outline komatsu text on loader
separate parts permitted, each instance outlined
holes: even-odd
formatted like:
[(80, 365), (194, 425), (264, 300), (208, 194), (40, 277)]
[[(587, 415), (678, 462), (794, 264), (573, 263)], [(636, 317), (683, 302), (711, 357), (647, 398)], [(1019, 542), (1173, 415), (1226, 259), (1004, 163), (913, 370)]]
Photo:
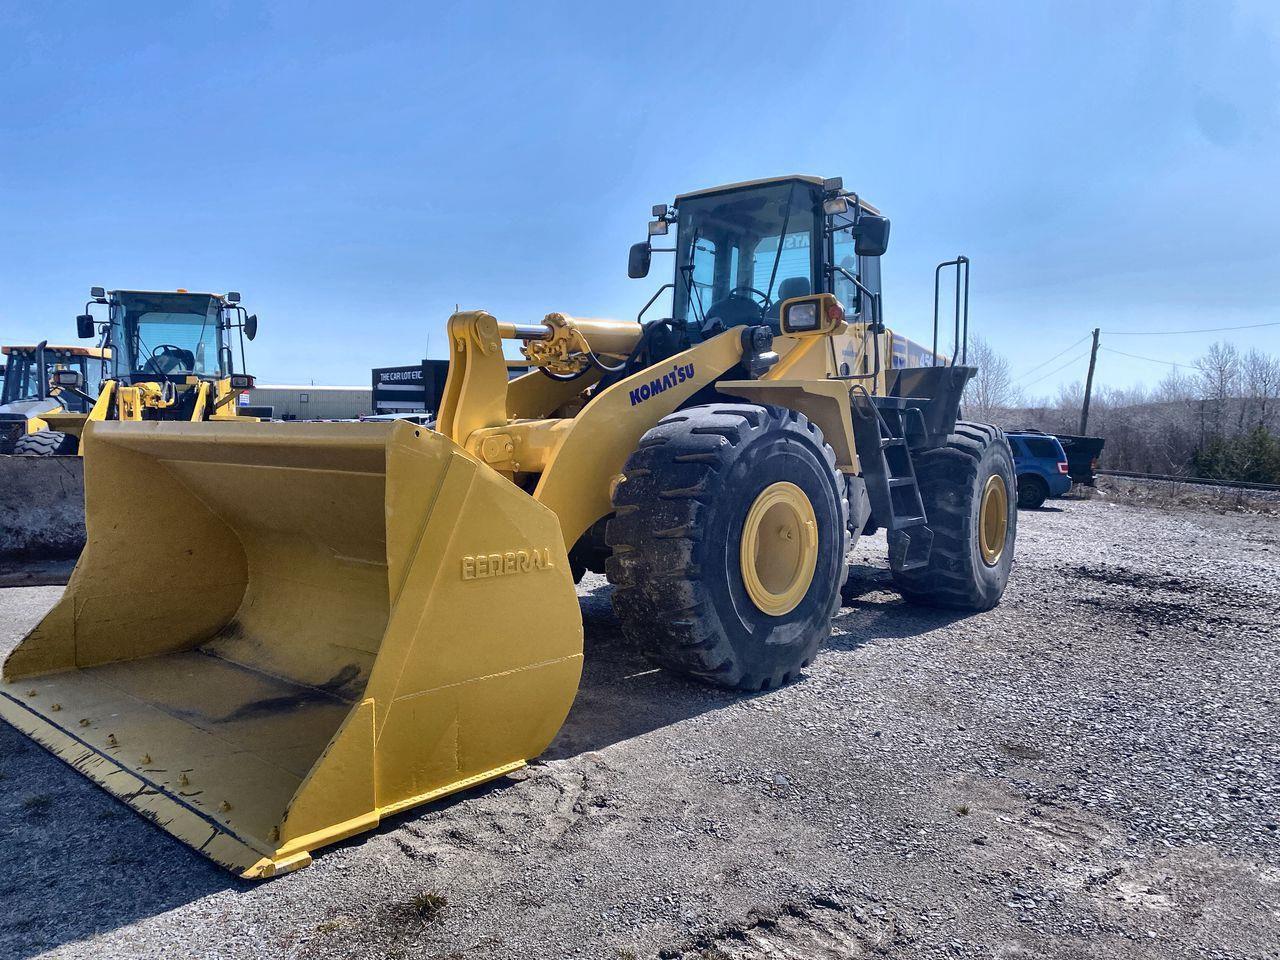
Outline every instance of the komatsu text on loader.
[[(240, 396), (253, 386), (253, 377), (244, 372), (244, 338), (254, 339), (257, 328), (257, 315), (246, 315), (238, 293), (217, 294), (170, 291), (107, 290), (94, 286), (84, 312), (76, 318), (81, 338), (93, 338), (101, 331), (101, 346), (95, 353), (105, 361), (106, 371), (93, 393), (87, 392), (89, 378), (77, 368), (50, 369), (48, 392), (61, 404), (29, 425), (28, 436), (16, 453), (32, 455), (74, 454), (80, 451), (80, 439), (88, 421), (197, 421), (253, 418), (238, 403)], [(239, 334), (240, 370), (236, 368), (233, 331)], [(105, 319), (91, 314), (93, 305), (107, 306)]]
[[(1011, 453), (999, 429), (957, 421), (960, 392), (974, 370), (938, 355), (931, 351), (897, 339), (880, 318), (879, 261), (888, 240), (889, 222), (835, 181), (795, 175), (689, 193), (656, 210), (650, 236), (674, 231), (671, 316), (637, 321), (582, 319), (555, 312), (532, 324), (465, 310), (448, 319), (451, 369), (435, 429), (413, 424), (90, 422), (84, 432), (88, 543), (63, 598), (5, 661), (0, 706), (3, 717), (200, 853), (251, 878), (305, 866), (317, 848), (373, 827), (385, 816), (515, 770), (551, 743), (573, 702), (582, 667), (583, 631), (574, 574), (604, 568), (625, 634), (657, 664), (730, 688), (761, 690), (798, 678), (831, 631), (852, 538), (883, 528), (896, 584), (909, 601), (981, 611), (999, 602), (1011, 567), (1016, 519)], [(508, 382), (504, 342), (518, 341), (534, 372)], [(630, 275), (645, 276), (654, 251), (649, 241), (632, 248)], [(174, 356), (150, 342), (148, 357)]]

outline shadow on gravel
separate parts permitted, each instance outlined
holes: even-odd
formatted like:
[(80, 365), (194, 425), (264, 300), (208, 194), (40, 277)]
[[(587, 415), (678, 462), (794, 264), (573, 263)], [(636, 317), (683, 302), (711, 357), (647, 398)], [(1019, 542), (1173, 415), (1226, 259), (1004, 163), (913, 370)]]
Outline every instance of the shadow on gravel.
[(721, 709), (756, 694), (712, 688), (657, 668), (631, 647), (622, 635), (610, 604), (611, 589), (600, 577), (599, 582), (584, 583), (579, 592), (584, 621), (584, 671), (578, 695), (562, 730), (541, 759), (557, 760), (600, 749), (710, 711)]
[(912, 637), (945, 627), (976, 615), (972, 612), (920, 606), (908, 603), (894, 590), (892, 576), (886, 567), (854, 563), (850, 567), (849, 578), (842, 591), (843, 608), (833, 620), (833, 635), (824, 648), (851, 652), (871, 640)]
[(0, 724), (0, 910), (0, 956), (27, 957), (165, 912), (227, 888), (250, 886), (178, 843), (7, 725)]
[(25, 561), (10, 560), (0, 561), (0, 587), (23, 587), (53, 585), (66, 585), (77, 561), (73, 558), (63, 560)]
[(881, 591), (893, 591), (892, 577), (888, 569), (883, 566), (876, 566), (859, 563), (850, 563), (847, 581), (842, 589), (842, 605), (847, 607), (859, 598), (871, 593)]
[[(751, 692), (725, 690), (692, 681), (653, 666), (624, 639), (610, 606), (610, 587), (600, 578), (584, 583), (579, 591), (585, 631), (584, 673), (577, 698), (561, 732), (541, 759), (558, 760), (597, 750), (759, 695)], [(833, 621), (833, 635), (823, 649), (849, 652), (871, 640), (913, 637), (963, 620), (973, 613), (907, 605), (893, 589), (891, 574), (885, 566), (853, 564), (842, 597), (843, 609)]]

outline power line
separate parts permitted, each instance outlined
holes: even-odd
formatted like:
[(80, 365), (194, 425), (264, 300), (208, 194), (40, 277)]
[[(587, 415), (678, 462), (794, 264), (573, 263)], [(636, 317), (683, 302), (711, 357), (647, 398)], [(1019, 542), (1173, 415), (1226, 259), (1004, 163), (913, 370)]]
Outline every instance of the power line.
[(1128, 331), (1102, 330), (1102, 333), (1109, 335), (1132, 335), (1136, 336), (1155, 335), (1165, 336), (1170, 335), (1193, 334), (1215, 332), (1233, 331), (1280, 326), (1280, 321), (1248, 325), (1171, 331)]
[[(1171, 331), (1125, 331), (1101, 330), (1101, 334), (1125, 336), (1144, 336), (1149, 335), (1160, 336), (1222, 332), (1264, 328), (1280, 326), (1280, 321), (1246, 325)], [(1020, 383), (1061, 357), (1089, 338), (1090, 334), (1086, 334), (1055, 355), (1014, 377), (1013, 383)], [(1179, 369), (1192, 369), (1195, 365), (1191, 363), (1180, 363), (1129, 353), (1104, 346), (1099, 346), (1100, 350), (1129, 358), (1152, 362)], [(1050, 371), (1040, 375), (1040, 379), (1048, 379), (1087, 356), (1087, 351), (1076, 356)]]
[(1191, 368), (1194, 364), (1179, 363), (1128, 353), (1103, 346), (1101, 350), (1130, 358), (1153, 362), (1177, 368)]
[(1023, 379), (1062, 356), (1076, 346), (1089, 338), (1092, 334), (1088, 334), (1073, 343), (1063, 350), (1022, 374), (1015, 378), (1015, 382)]
[(1086, 350), (1066, 362), (1048, 373), (1044, 374), (1042, 378), (1047, 379), (1064, 370), (1076, 363), (1084, 359), (1089, 354), (1090, 350)]

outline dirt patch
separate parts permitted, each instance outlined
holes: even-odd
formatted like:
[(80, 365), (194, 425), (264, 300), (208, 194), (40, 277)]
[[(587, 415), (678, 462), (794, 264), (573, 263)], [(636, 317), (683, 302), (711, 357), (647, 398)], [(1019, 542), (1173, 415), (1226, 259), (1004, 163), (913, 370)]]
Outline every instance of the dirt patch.
[(1132, 589), (1172, 591), (1195, 594), (1201, 585), (1195, 581), (1181, 577), (1129, 569), (1122, 566), (1093, 566), (1080, 564), (1070, 568), (1067, 572), (1071, 575), (1113, 587), (1123, 587)]

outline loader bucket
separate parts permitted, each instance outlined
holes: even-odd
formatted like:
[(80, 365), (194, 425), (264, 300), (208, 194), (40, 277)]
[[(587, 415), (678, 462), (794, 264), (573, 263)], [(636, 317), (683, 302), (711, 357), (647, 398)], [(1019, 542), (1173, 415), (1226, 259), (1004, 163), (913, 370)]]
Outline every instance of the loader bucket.
[(582, 621), (556, 514), (439, 434), (410, 424), (128, 423), (90, 423), (85, 437), (86, 547), (62, 598), (4, 663), (0, 716), (179, 839), (244, 877), (265, 877), (309, 864), (311, 850), (376, 826), (381, 817), (511, 771), (541, 752), (557, 733), (575, 696), (582, 665)]

